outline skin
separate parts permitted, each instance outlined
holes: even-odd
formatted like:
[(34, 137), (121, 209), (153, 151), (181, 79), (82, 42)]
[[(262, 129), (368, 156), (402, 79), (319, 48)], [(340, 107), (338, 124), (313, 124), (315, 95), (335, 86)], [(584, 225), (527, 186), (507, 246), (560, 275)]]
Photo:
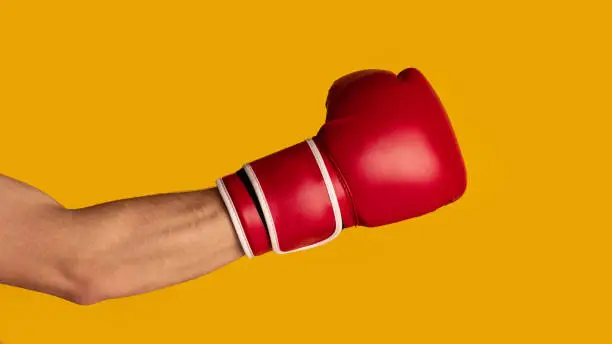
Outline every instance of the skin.
[(192, 192), (157, 195), (116, 201), (79, 209), (67, 209), (38, 189), (0, 174), (0, 283), (53, 295), (80, 305), (91, 305), (105, 300), (136, 295), (197, 278), (240, 258), (243, 253), (223, 203), (216, 188)]

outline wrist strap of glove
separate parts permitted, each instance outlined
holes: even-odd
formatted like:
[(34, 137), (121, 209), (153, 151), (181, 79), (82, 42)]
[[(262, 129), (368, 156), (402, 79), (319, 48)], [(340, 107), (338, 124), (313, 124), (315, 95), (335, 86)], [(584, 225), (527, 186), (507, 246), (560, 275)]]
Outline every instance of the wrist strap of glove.
[[(333, 215), (334, 227), (333, 233), (330, 229), (323, 231), (328, 233), (323, 237), (318, 224), (318, 231), (312, 231), (305, 227), (279, 228), (270, 206), (269, 199), (257, 173), (257, 169), (250, 164), (245, 164), (241, 172), (246, 178), (242, 179), (248, 189), (251, 189), (252, 201), (260, 213), (269, 241), (272, 250), (278, 254), (283, 254), (305, 250), (325, 244), (337, 237), (343, 229), (342, 211), (339, 204), (338, 195), (334, 187), (328, 168), (334, 168), (330, 166), (326, 166), (326, 162), (316, 144), (311, 138), (300, 144), (288, 149), (287, 155), (297, 148), (301, 153), (296, 153), (301, 161), (312, 166), (311, 173), (319, 172), (323, 187), (318, 191), (321, 196), (326, 195)], [(237, 236), (245, 254), (250, 258), (260, 253), (254, 253), (262, 248), (255, 249), (249, 241), (251, 234), (251, 228), (242, 223), (240, 215), (235, 203), (232, 199), (232, 189), (229, 184), (224, 183), (223, 179), (218, 179), (217, 185), (230, 217)], [(316, 242), (311, 241), (308, 245), (300, 246), (298, 242), (290, 241), (310, 232), (312, 234), (317, 233), (318, 238)], [(300, 175), (299, 171), (277, 171), (289, 178), (294, 175)], [(279, 230), (293, 238), (288, 242), (283, 240), (283, 236)], [(285, 192), (299, 192), (304, 190), (294, 189), (289, 189)], [(322, 202), (321, 198), (311, 200), (315, 202)], [(267, 188), (272, 185), (268, 177)], [(284, 164), (286, 170), (288, 166), (296, 166), (289, 164)], [(306, 159), (313, 159), (314, 165)], [(302, 225), (309, 226), (307, 221)], [(308, 148), (304, 147), (305, 142)]]

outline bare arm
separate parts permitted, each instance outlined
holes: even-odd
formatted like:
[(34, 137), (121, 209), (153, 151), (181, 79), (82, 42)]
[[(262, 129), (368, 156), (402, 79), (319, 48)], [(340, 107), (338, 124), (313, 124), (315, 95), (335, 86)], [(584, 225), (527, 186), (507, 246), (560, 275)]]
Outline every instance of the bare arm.
[(68, 210), (37, 189), (4, 176), (0, 176), (0, 282), (57, 296), (79, 304), (92, 304), (103, 300), (139, 294), (199, 277), (239, 258), (243, 254), (222, 201), (216, 189), (144, 197), (112, 202), (82, 209)]

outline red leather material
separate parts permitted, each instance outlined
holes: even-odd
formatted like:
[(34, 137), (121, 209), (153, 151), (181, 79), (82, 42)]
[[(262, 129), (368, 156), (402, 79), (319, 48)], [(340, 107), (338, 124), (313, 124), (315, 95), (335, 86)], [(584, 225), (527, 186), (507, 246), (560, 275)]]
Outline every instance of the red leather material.
[[(342, 215), (343, 228), (358, 225), (373, 227), (392, 223), (428, 213), (459, 199), (466, 189), (466, 171), (456, 138), (443, 106), (425, 77), (417, 69), (407, 69), (396, 75), (390, 71), (369, 70), (352, 73), (337, 80), (331, 87), (326, 101), (327, 111), (326, 122), (313, 139), (321, 154), (335, 190)], [(334, 215), (321, 172), (307, 143), (301, 143), (253, 162), (251, 166), (256, 175), (268, 205), (282, 252), (318, 243), (328, 237), (334, 232)], [(237, 209), (245, 232), (255, 256), (271, 249), (269, 240), (261, 219), (255, 219), (258, 214), (252, 197), (237, 177), (227, 176), (224, 180)]]
[[(379, 106), (392, 105), (385, 102), (379, 105), (379, 101), (375, 101), (367, 98), (371, 93), (386, 94), (390, 99), (398, 97), (396, 86), (397, 86), (397, 78), (396, 74), (389, 71), (379, 70), (362, 70), (344, 76), (334, 82), (328, 92), (326, 103), (327, 113), (326, 122), (344, 117), (348, 117), (356, 113), (377, 110), (372, 108), (372, 106)], [(368, 106), (368, 109), (361, 109), (362, 106)], [(355, 104), (350, 102), (355, 100)]]
[[(403, 220), (430, 212), (459, 198), (466, 190), (466, 173), (463, 160), (452, 128), (441, 102), (423, 75), (415, 69), (407, 69), (396, 77), (387, 71), (353, 73), (339, 80), (343, 87), (332, 87), (329, 94), (327, 122), (320, 130), (315, 140), (322, 152), (334, 160), (348, 186), (359, 224), (365, 226), (378, 226)], [(344, 85), (345, 78), (351, 82)]]
[[(321, 172), (307, 143), (303, 142), (253, 162), (251, 166), (260, 184), (272, 215), (278, 238), (280, 248), (283, 252), (318, 243), (334, 234), (335, 224), (331, 203)], [(335, 173), (329, 175), (336, 186), (340, 188), (339, 202), (348, 218), (353, 217), (349, 209), (350, 204), (344, 195), (343, 189)], [(331, 163), (326, 160), (326, 166)]]
[(268, 234), (261, 217), (253, 200), (243, 182), (236, 173), (223, 177), (223, 181), (230, 195), (245, 233), (247, 239), (250, 245), (254, 255), (260, 255), (271, 250)]

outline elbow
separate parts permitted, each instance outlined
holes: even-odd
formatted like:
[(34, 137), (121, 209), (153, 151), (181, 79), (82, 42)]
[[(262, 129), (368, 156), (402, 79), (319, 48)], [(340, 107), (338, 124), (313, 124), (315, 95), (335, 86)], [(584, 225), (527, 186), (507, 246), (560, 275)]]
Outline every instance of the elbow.
[(64, 299), (76, 305), (83, 306), (91, 306), (106, 300), (106, 298), (102, 296), (104, 294), (99, 291), (97, 287), (90, 285), (79, 285), (74, 287), (73, 287), (71, 291), (61, 296)]
[(55, 262), (50, 265), (48, 260), (45, 264), (36, 263), (35, 268), (28, 268), (26, 265), (21, 271), (27, 272), (4, 280), (0, 278), (1, 282), (21, 288), (54, 296), (74, 304), (84, 306), (94, 305), (109, 298), (107, 292), (100, 281), (102, 280), (96, 273), (81, 264), (69, 263), (65, 262), (61, 263)]
[(64, 299), (76, 305), (83, 306), (89, 306), (94, 305), (101, 302), (105, 300), (104, 298), (100, 297), (100, 295), (92, 292), (88, 290), (79, 290), (72, 293), (66, 297)]
[(65, 275), (67, 281), (65, 290), (60, 297), (74, 304), (82, 306), (91, 306), (109, 299), (108, 294), (103, 282), (105, 278), (90, 264), (81, 262), (79, 263), (74, 263), (65, 269)]

